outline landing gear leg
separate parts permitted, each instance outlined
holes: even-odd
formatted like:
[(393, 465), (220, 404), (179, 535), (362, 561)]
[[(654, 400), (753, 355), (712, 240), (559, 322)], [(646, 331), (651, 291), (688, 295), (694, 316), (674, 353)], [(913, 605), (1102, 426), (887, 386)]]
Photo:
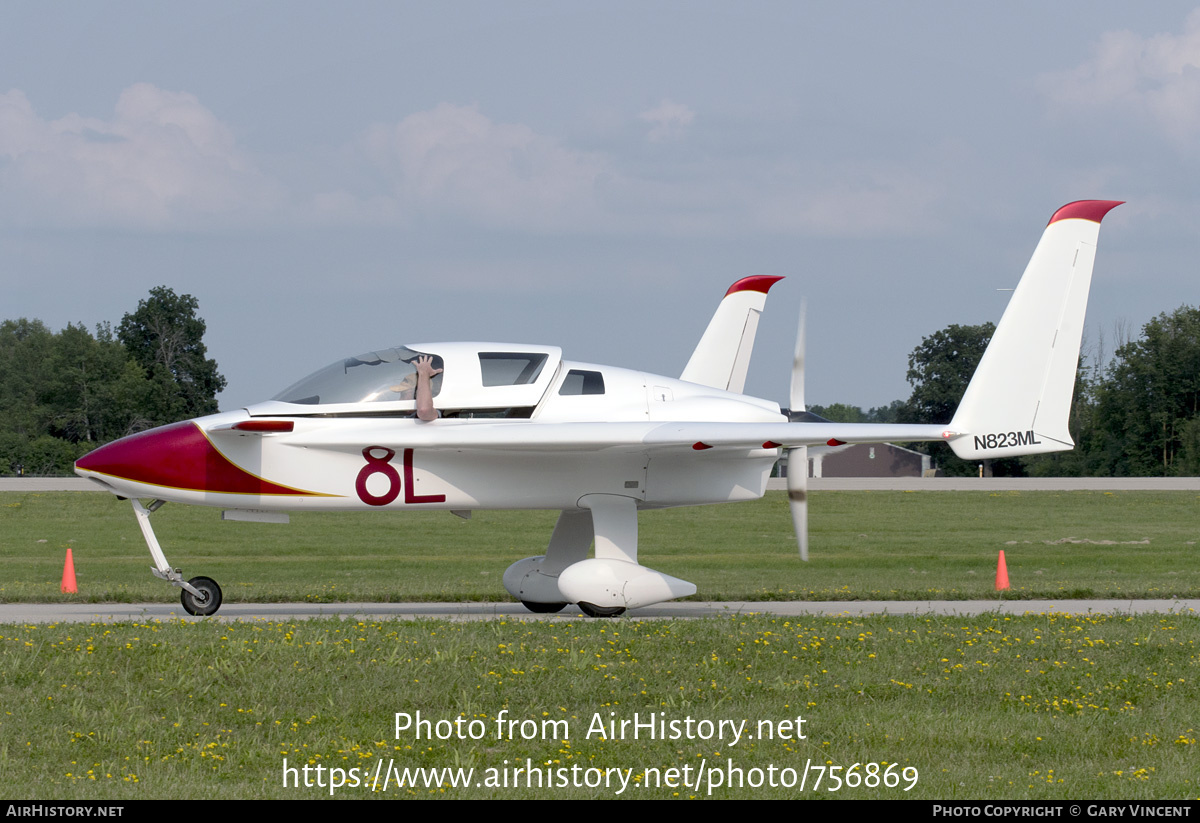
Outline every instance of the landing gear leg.
[(578, 498), (580, 506), (590, 511), (593, 523), (596, 557), (574, 563), (559, 574), (558, 587), (563, 599), (577, 604), (582, 612), (591, 617), (612, 617), (629, 610), (695, 594), (695, 585), (638, 564), (637, 500), (619, 495), (595, 493)]
[(167, 501), (155, 500), (147, 507), (135, 498), (130, 498), (139, 525), (155, 564), (151, 574), (182, 589), (181, 600), (183, 608), (191, 615), (206, 616), (215, 613), (222, 603), (222, 593), (216, 582), (206, 577), (196, 577), (184, 582), (181, 570), (171, 568), (163, 553), (150, 523), (150, 515), (161, 507)]
[[(600, 559), (611, 559), (637, 565), (638, 529), (636, 504), (629, 498), (595, 494), (586, 496), (580, 500), (591, 510), (595, 542), (595, 558)], [(626, 612), (625, 605), (604, 604), (581, 601), (575, 605), (587, 616), (593, 618), (618, 617)]]
[(563, 510), (558, 518), (545, 555), (525, 559), (511, 565), (504, 575), (504, 587), (531, 612), (542, 614), (558, 612), (567, 605), (559, 590), (557, 581), (560, 573), (569, 566), (586, 558), (592, 541), (591, 519), (588, 512)]

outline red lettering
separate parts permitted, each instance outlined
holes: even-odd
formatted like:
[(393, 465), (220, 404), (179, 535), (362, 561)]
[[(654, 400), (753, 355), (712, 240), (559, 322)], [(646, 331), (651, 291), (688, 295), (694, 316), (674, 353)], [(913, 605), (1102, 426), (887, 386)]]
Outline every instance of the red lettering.
[(446, 498), (445, 494), (437, 495), (414, 495), (413, 448), (404, 449), (403, 455), (405, 503), (437, 503), (444, 502)]
[[(365, 504), (376, 506), (384, 506), (394, 501), (399, 495), (401, 483), (399, 474), (389, 461), (395, 456), (395, 452), (385, 447), (373, 446), (362, 449), (362, 454), (368, 463), (359, 472), (356, 479), (356, 490), (359, 497)], [(367, 487), (367, 479), (377, 473), (382, 473), (389, 481), (388, 490), (382, 495), (377, 496), (370, 493)], [(382, 451), (386, 454), (382, 457), (372, 457), (372, 451)], [(407, 473), (411, 474), (411, 469), (406, 468)], [(406, 466), (409, 458), (406, 452)]]
[[(404, 479), (402, 485), (399, 473), (390, 462), (395, 456), (395, 451), (382, 446), (370, 446), (361, 451), (367, 463), (357, 475), (355, 488), (360, 499), (369, 505), (376, 506), (385, 506), (396, 500), (403, 484), (405, 504), (434, 503), (446, 502), (445, 494), (427, 495), (418, 495), (414, 493), (415, 486), (413, 462), (413, 449), (409, 448), (403, 450), (403, 465)], [(373, 474), (383, 474), (389, 481), (388, 490), (383, 495), (374, 495), (367, 489), (367, 481)], [(371, 452), (384, 452), (383, 456), (376, 457)]]

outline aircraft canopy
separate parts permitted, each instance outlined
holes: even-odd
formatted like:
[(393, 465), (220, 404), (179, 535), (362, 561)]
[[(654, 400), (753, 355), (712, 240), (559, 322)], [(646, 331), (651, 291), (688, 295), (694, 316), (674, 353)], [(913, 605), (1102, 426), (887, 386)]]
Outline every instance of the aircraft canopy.
[[(524, 345), (473, 343), (444, 343), (386, 348), (341, 359), (299, 381), (272, 398), (273, 403), (328, 407), (367, 407), (381, 412), (414, 408), (416, 381), (415, 361), (422, 356), (431, 356), (434, 368), (444, 370), (432, 379), (432, 393), (437, 407), (443, 412), (473, 409), (532, 408), (539, 402), (558, 370), (562, 351), (553, 346), (537, 347)], [(339, 412), (343, 409), (322, 408), (322, 412)]]
[[(414, 361), (423, 354), (403, 346), (370, 352), (339, 360), (295, 383), (271, 399), (285, 403), (320, 405), (411, 400), (415, 398), (416, 374)], [(432, 391), (435, 398), (441, 390), (442, 375), (438, 374), (432, 379)], [(434, 356), (433, 365), (436, 370), (444, 367), (441, 357)]]

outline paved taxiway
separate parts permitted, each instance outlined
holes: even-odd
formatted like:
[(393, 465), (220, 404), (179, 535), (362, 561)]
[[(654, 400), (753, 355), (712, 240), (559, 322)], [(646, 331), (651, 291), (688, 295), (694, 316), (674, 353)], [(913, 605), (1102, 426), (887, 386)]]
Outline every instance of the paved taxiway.
[[(329, 618), (380, 620), (400, 619), (503, 620), (591, 620), (572, 607), (552, 616), (530, 613), (517, 603), (344, 603), (334, 604), (278, 603), (223, 604), (216, 618), (198, 618), (187, 615), (178, 604), (80, 604), (58, 603), (0, 605), (0, 623), (20, 624), (35, 623), (141, 622), (157, 620), (295, 620)], [(812, 616), (915, 615), (954, 615), (969, 616), (993, 613), (1009, 615), (1054, 613), (1085, 614), (1129, 614), (1150, 613), (1200, 615), (1200, 599), (1167, 599), (1159, 600), (1045, 600), (907, 601), (672, 602), (630, 611), (626, 616), (635, 619), (699, 618), (760, 614), (790, 617)]]

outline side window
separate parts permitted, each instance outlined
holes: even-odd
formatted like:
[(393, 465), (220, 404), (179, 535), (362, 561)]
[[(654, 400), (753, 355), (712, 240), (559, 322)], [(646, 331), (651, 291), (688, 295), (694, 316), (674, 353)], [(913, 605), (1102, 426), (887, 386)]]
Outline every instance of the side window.
[(498, 386), (528, 385), (535, 383), (548, 358), (546, 353), (479, 352), (479, 357), (482, 375), (482, 386)]
[(605, 393), (604, 382), (602, 373), (595, 371), (571, 369), (563, 381), (559, 393), (561, 395), (601, 395)]

